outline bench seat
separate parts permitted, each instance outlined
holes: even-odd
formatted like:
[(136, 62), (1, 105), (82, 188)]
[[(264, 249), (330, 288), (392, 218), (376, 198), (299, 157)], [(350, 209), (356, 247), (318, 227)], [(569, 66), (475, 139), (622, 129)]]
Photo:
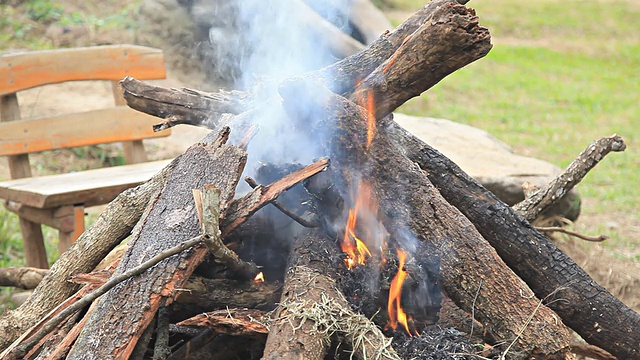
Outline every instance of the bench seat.
[(45, 176), (18, 179), (0, 182), (0, 197), (8, 201), (18, 202), (25, 206), (43, 209), (63, 206), (69, 204), (82, 204), (87, 207), (108, 203), (124, 190), (145, 182), (167, 165), (171, 160), (156, 161), (76, 172)]

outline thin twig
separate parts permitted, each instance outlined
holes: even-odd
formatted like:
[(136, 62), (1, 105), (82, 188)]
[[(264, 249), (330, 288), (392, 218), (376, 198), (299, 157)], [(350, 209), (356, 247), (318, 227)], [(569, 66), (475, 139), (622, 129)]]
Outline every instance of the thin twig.
[[(287, 208), (277, 200), (274, 200), (270, 202), (273, 205), (284, 214), (301, 225), (308, 228), (317, 228), (320, 224), (314, 221), (308, 220), (298, 215), (292, 211)], [(248, 176), (244, 178), (248, 185), (254, 188), (258, 187), (260, 185), (252, 178)]]
[(482, 285), (482, 279), (481, 279), (476, 293), (473, 300), (472, 305), (472, 310), (471, 317), (472, 315), (471, 322), (471, 326), (469, 338), (471, 338), (473, 335), (475, 320), (475, 308), (476, 302), (480, 292)]
[(80, 310), (111, 289), (120, 283), (140, 274), (171, 256), (175, 255), (204, 241), (208, 236), (202, 234), (186, 241), (176, 246), (161, 252), (152, 258), (137, 266), (121, 274), (114, 276), (102, 286), (82, 298), (62, 311), (46, 323), (42, 328), (20, 345), (8, 354), (6, 359), (14, 360), (21, 359), (27, 351), (51, 331), (66, 318), (75, 312)]
[(596, 242), (601, 242), (609, 239), (609, 236), (605, 235), (594, 236), (586, 235), (567, 229), (560, 227), (535, 227), (535, 229), (541, 232), (559, 232), (582, 239), (587, 241)]

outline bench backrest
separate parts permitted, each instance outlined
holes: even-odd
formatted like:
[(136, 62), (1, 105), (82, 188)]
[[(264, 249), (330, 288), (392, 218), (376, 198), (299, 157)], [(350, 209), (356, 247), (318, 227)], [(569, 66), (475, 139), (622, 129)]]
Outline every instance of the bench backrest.
[[(123, 142), (126, 163), (146, 162), (146, 155), (141, 139), (169, 136), (170, 131), (153, 132), (152, 125), (158, 120), (153, 117), (133, 110), (127, 107), (118, 84), (122, 78), (129, 75), (141, 80), (162, 79), (166, 77), (163, 54), (160, 49), (130, 45), (109, 45), (92, 47), (26, 52), (0, 55), (0, 156), (8, 156), (12, 179), (32, 176), (27, 153), (65, 148), (116, 142)], [(21, 119), (16, 93), (30, 88), (69, 81), (79, 81), (84, 80), (111, 80), (115, 105), (111, 108), (58, 116), (28, 119)]]

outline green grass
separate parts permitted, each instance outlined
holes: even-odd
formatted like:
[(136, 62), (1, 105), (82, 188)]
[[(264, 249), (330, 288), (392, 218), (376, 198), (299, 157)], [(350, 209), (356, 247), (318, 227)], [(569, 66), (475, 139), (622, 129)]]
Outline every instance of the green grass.
[[(523, 2), (500, 0), (471, 0), (468, 5), (476, 9), (481, 24), (489, 28), (495, 46), (486, 57), (451, 75), (420, 97), (404, 105), (399, 111), (411, 114), (445, 118), (482, 128), (514, 148), (515, 152), (540, 158), (562, 167), (567, 166), (591, 141), (618, 132), (628, 145), (626, 152), (610, 154), (596, 167), (578, 187), (583, 199), (589, 200), (589, 207), (583, 207), (583, 214), (602, 217), (605, 223), (618, 215), (634, 220), (637, 234), (637, 216), (640, 212), (640, 90), (640, 39), (637, 26), (640, 15), (640, 4), (630, 1), (559, 1), (543, 0)], [(640, 240), (616, 230), (608, 232), (617, 240), (607, 246), (630, 248), (640, 255)], [(422, 6), (424, 1), (398, 0), (385, 2), (397, 8), (413, 11)], [(586, 224), (590, 231), (607, 230), (595, 224)]]

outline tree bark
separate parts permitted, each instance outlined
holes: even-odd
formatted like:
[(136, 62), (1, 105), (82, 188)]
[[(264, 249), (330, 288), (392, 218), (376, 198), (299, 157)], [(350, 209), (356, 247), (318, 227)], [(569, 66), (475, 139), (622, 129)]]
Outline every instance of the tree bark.
[(52, 309), (69, 297), (77, 290), (78, 286), (68, 281), (72, 274), (88, 273), (119, 243), (127, 237), (142, 214), (149, 200), (158, 193), (175, 165), (174, 161), (160, 172), (147, 182), (134, 188), (129, 189), (119, 195), (107, 207), (91, 227), (89, 227), (55, 263), (27, 301), (15, 310), (5, 313), (0, 319), (0, 328), (4, 329), (0, 335), (0, 349), (4, 349), (29, 328), (41, 319)]
[[(160, 196), (150, 203), (145, 221), (138, 224), (129, 248), (116, 270), (116, 274), (136, 266), (161, 251), (179, 244), (200, 234), (201, 228), (197, 218), (191, 190), (202, 188), (204, 184), (214, 184), (221, 190), (221, 213), (225, 210), (233, 195), (246, 160), (246, 153), (238, 148), (224, 144), (228, 135), (223, 133), (212, 145), (196, 144), (180, 157)], [(142, 275), (117, 286), (100, 299), (99, 303), (69, 354), (68, 359), (81, 359), (92, 357), (104, 359), (126, 359), (132, 352), (137, 340), (153, 318), (161, 303), (173, 301), (176, 295), (175, 290), (181, 288), (207, 253), (207, 247), (201, 246), (184, 251), (179, 255), (165, 260)]]
[(447, 201), (460, 210), (491, 245), (496, 249), (500, 256), (534, 291), (538, 298), (546, 299), (548, 306), (560, 315), (564, 322), (590, 343), (606, 350), (621, 359), (632, 359), (640, 357), (640, 315), (621, 302), (593, 280), (588, 274), (549, 239), (537, 231), (521, 216), (461, 170), (455, 163), (393, 122), (389, 126), (389, 136), (408, 158), (420, 166)]
[[(323, 110), (317, 109), (318, 119), (326, 119), (324, 125), (330, 124), (337, 130), (331, 135), (332, 142), (328, 145), (336, 187), (346, 189), (359, 178), (369, 183), (380, 206), (378, 217), (401, 248), (408, 250), (417, 249), (413, 254), (418, 258), (436, 250), (441, 257), (441, 271), (442, 285), (448, 295), (465, 311), (473, 312), (498, 342), (515, 343), (515, 348), (527, 355), (563, 359), (570, 358), (568, 332), (549, 309), (533, 296), (529, 287), (505, 265), (495, 251), (460, 212), (445, 201), (421, 170), (402, 154), (386, 132), (387, 121), (379, 121), (376, 127), (377, 132), (369, 148), (367, 144), (367, 111), (341, 97), (328, 92), (321, 94), (317, 87), (308, 93), (308, 83), (281, 90), (285, 103), (285, 108), (296, 107), (300, 97), (312, 98)], [(296, 94), (296, 104), (290, 105), (290, 94)], [(321, 211), (321, 217), (331, 215)]]
[(335, 245), (318, 229), (311, 229), (296, 238), (292, 247), (282, 295), (277, 309), (272, 318), (272, 322), (266, 344), (263, 359), (323, 359), (329, 348), (331, 334), (338, 332), (351, 343), (355, 356), (360, 359), (399, 359), (389, 342), (374, 324), (362, 315), (353, 313), (343, 294), (336, 288), (335, 279), (336, 260), (340, 262)]
[(47, 273), (47, 269), (23, 267), (24, 268), (10, 267), (8, 268), (0, 268), (0, 286), (17, 287), (24, 289), (32, 289), (36, 287)]

